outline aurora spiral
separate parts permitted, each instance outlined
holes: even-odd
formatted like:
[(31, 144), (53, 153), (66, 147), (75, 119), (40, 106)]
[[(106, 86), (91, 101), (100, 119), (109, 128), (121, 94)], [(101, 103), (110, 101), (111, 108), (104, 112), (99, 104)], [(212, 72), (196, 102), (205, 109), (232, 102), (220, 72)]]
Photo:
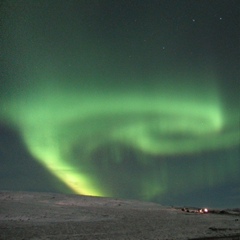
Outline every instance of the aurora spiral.
[[(190, 15), (178, 12), (176, 4), (183, 8), (183, 3), (175, 3), (167, 13), (168, 4), (163, 1), (161, 6), (157, 3), (148, 4), (143, 1), (134, 1), (138, 8), (120, 1), (114, 5), (107, 1), (100, 3), (94, 0), (91, 6), (85, 1), (72, 1), (69, 5), (52, 1), (42, 1), (38, 4), (27, 1), (22, 5), (15, 0), (13, 6), (6, 0), (3, 20), (5, 37), (3, 55), (6, 64), (0, 91), (0, 121), (19, 133), (26, 149), (34, 159), (75, 193), (89, 195), (134, 198), (160, 202), (183, 193), (190, 194), (198, 189), (213, 188), (227, 182), (238, 182), (240, 165), (238, 148), (240, 143), (238, 82), (237, 61), (221, 44), (215, 42), (219, 35), (227, 27), (222, 22), (225, 18), (213, 18), (210, 10), (200, 14), (190, 1), (185, 1), (199, 19), (192, 22)], [(224, 34), (225, 41), (229, 40), (239, 53), (239, 48), (233, 31), (231, 36)], [(211, 2), (226, 18), (226, 22), (230, 17), (224, 11), (223, 5), (217, 6)], [(221, 59), (224, 51), (228, 52), (227, 59)], [(206, 6), (206, 0), (195, 4), (201, 6)], [(221, 70), (224, 64), (228, 65), (228, 70)], [(234, 8), (234, 1), (231, 1), (229, 8)], [(217, 28), (216, 32), (211, 32), (213, 25)], [(146, 17), (141, 11), (146, 8)], [(228, 62), (230, 58), (232, 62), (230, 68)]]

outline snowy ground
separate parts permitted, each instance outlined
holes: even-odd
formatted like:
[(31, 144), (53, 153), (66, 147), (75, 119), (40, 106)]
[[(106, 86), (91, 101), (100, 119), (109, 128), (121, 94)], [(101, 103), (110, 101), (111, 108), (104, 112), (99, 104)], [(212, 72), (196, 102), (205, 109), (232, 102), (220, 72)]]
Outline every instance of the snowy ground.
[(65, 239), (112, 239), (116, 240), (123, 239), (135, 239), (137, 240), (148, 239), (229, 239), (240, 240), (240, 216), (239, 211), (235, 210), (219, 211), (215, 210), (211, 213), (204, 214), (182, 211), (181, 208), (166, 207), (156, 204), (136, 201), (93, 197), (47, 193), (17, 192), (0, 192), (0, 240), (22, 239)]

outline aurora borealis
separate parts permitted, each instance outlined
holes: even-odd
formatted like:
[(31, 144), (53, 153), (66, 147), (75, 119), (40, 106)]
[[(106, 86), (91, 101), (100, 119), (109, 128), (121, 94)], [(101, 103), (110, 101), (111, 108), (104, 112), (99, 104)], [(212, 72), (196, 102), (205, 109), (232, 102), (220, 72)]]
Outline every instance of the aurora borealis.
[[(112, 1), (108, 0), (98, 1), (25, 1), (3, 1), (1, 8), (1, 38), (2, 66), (0, 93), (0, 123), (5, 132), (0, 143), (1, 159), (4, 167), (0, 174), (0, 189), (14, 189), (14, 182), (19, 179), (10, 172), (14, 165), (8, 164), (12, 149), (19, 149), (13, 144), (10, 150), (6, 150), (3, 140), (18, 136), (21, 147), (31, 156), (31, 160), (47, 171), (51, 179), (56, 179), (65, 187), (54, 186), (49, 190), (90, 195), (140, 199), (168, 204), (205, 204), (215, 206), (236, 206), (240, 197), (240, 179), (239, 76), (240, 62), (239, 25), (239, 2), (231, 0), (201, 1), (174, 0), (144, 1)], [(30, 186), (23, 183), (17, 190), (48, 190), (47, 183), (38, 188), (35, 182)], [(24, 162), (20, 155), (16, 160)]]

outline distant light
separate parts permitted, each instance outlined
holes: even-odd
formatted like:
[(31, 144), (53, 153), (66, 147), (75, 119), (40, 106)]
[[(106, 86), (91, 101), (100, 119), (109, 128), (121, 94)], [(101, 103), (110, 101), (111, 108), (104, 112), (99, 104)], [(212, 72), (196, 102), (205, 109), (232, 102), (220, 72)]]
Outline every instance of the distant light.
[(198, 210), (200, 214), (201, 213), (208, 213), (208, 209), (207, 208), (203, 208)]

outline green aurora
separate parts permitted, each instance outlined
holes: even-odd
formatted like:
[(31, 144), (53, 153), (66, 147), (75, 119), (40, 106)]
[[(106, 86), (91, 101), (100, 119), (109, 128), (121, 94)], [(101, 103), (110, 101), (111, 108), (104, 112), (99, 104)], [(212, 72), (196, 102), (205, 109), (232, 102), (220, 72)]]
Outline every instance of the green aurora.
[[(136, 40), (142, 35), (132, 28), (133, 33), (126, 35), (131, 43), (127, 44), (120, 26), (115, 32), (114, 44), (111, 35), (105, 38), (100, 33), (98, 42), (96, 31), (80, 25), (78, 32), (70, 23), (64, 25), (63, 30), (51, 28), (46, 35), (43, 27), (35, 6), (25, 9), (26, 15), (21, 19), (22, 14), (7, 18), (6, 25), (9, 21), (10, 44), (16, 43), (17, 53), (9, 49), (5, 58), (12, 60), (17, 70), (13, 73), (9, 70), (11, 80), (7, 80), (1, 87), (0, 121), (20, 133), (23, 141), (30, 154), (56, 177), (69, 187), (75, 193), (100, 196), (131, 197), (149, 200), (160, 199), (169, 192), (176, 194), (220, 185), (222, 182), (239, 180), (240, 161), (238, 157), (212, 157), (217, 152), (238, 147), (240, 142), (238, 103), (236, 105), (236, 94), (229, 98), (225, 91), (213, 58), (209, 55), (201, 57), (203, 59), (184, 60), (181, 49), (178, 54), (167, 55), (161, 52), (158, 57), (154, 56), (150, 57), (151, 49), (160, 49), (155, 42), (150, 42), (148, 47), (144, 47)], [(60, 36), (64, 29), (68, 32), (68, 37), (62, 41)], [(186, 61), (193, 62), (194, 67), (186, 67)], [(30, 30), (35, 23), (41, 30)], [(184, 40), (180, 40), (179, 47), (184, 46)], [(170, 64), (172, 55), (176, 56), (174, 62)], [(52, 18), (43, 16), (44, 22)], [(72, 47), (70, 39), (76, 37)], [(56, 42), (54, 48), (49, 42)], [(83, 23), (91, 18), (86, 16)], [(167, 32), (164, 39), (170, 37)], [(129, 57), (124, 61), (125, 55)], [(20, 27), (15, 29), (16, 24)]]
[[(48, 79), (45, 88), (37, 85), (29, 91), (23, 91), (22, 95), (15, 99), (6, 100), (4, 114), (6, 121), (11, 123), (20, 131), (27, 148), (34, 157), (38, 161), (73, 190), (77, 193), (102, 196), (112, 196), (113, 193), (100, 184), (101, 180), (96, 179), (96, 169), (92, 162), (92, 155), (100, 149), (109, 146), (113, 150), (114, 161), (121, 163), (122, 159), (122, 152), (124, 147), (133, 149), (138, 156), (138, 160), (145, 165), (152, 164), (152, 160), (144, 159), (143, 155), (155, 156), (194, 155), (203, 151), (214, 150), (231, 147), (239, 143), (239, 134), (226, 120), (217, 87), (211, 88), (207, 86), (200, 91), (186, 84), (181, 92), (175, 83), (175, 89), (170, 86), (155, 86), (153, 90), (148, 87), (148, 92), (134, 90), (134, 88), (123, 91), (113, 88), (105, 90), (96, 87), (96, 90), (82, 92), (77, 88), (61, 89), (57, 86), (50, 88)], [(224, 161), (217, 167), (210, 163), (208, 169), (215, 169), (213, 175), (211, 170), (205, 171), (200, 163), (197, 167), (202, 176), (195, 176), (192, 188), (201, 185), (206, 178), (210, 184), (216, 184), (224, 180), (229, 174), (233, 175), (239, 167), (239, 160), (231, 161), (231, 163)], [(149, 200), (157, 194), (163, 194), (167, 187), (169, 180), (166, 174), (168, 170), (166, 166), (161, 169), (158, 177), (150, 184), (144, 183), (140, 190), (146, 193)], [(79, 156), (74, 155), (74, 148), (78, 148)], [(204, 94), (204, 101), (199, 97)], [(104, 157), (109, 158), (109, 153)], [(36, 82), (45, 82), (41, 80)]]

